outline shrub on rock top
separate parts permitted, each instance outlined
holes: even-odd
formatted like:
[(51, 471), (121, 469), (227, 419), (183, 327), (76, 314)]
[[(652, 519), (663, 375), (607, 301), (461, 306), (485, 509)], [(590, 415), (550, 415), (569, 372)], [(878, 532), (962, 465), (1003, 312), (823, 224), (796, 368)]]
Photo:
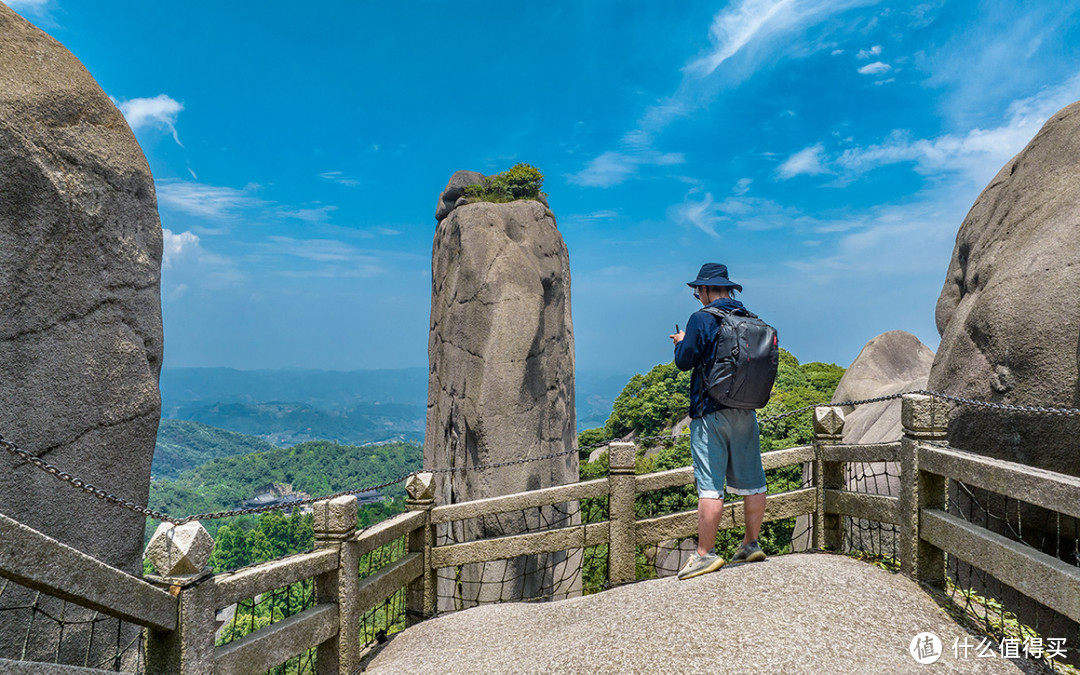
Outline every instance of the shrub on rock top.
[(464, 196), (471, 200), (503, 203), (521, 200), (539, 200), (543, 194), (541, 190), (544, 178), (542, 173), (536, 168), (524, 163), (518, 163), (505, 172), (485, 178), (478, 184), (468, 186), (464, 188)]

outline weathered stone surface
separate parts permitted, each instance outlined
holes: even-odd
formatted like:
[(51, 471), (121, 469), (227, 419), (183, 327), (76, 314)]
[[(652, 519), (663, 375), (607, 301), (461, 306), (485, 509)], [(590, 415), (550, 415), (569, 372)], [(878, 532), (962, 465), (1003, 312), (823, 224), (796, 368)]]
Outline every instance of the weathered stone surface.
[[(0, 4), (0, 317), (0, 434), (83, 480), (139, 503), (146, 503), (160, 407), (158, 381), (162, 352), (159, 282), (162, 238), (150, 168), (121, 113), (74, 56), (53, 39)], [(140, 573), (144, 517), (65, 486), (33, 467), (5, 455), (0, 473), (0, 512), (129, 573)]]
[(434, 499), (434, 474), (427, 472), (422, 472), (409, 477), (406, 483), (406, 490), (411, 501), (430, 501)]
[(463, 196), (465, 187), (480, 183), (486, 178), (483, 174), (472, 171), (462, 170), (454, 173), (440, 197), (438, 202), (435, 216), (437, 221), (442, 221), (456, 208), (469, 202)]
[[(158, 384), (162, 347), (159, 281), (162, 241), (152, 177), (144, 157), (123, 116), (77, 59), (61, 45), (0, 3), (0, 317), (0, 435), (83, 480), (138, 503), (146, 503), (160, 407)], [(0, 512), (123, 571), (141, 575), (144, 517), (71, 488), (5, 453), (0, 458)], [(13, 612), (0, 612), (0, 656), (9, 654), (7, 636), (20, 652), (27, 624)], [(57, 643), (42, 633), (41, 654), (53, 654)], [(97, 655), (97, 647), (83, 648), (78, 659)], [(10, 592), (0, 602), (19, 602)], [(113, 625), (112, 648), (118, 639)]]
[[(845, 372), (832, 398), (832, 403), (873, 398), (926, 388), (927, 380), (935, 354), (913, 335), (905, 331), (894, 330), (879, 335), (868, 342)], [(899, 440), (902, 433), (900, 418), (901, 399), (845, 407), (846, 421), (844, 432), (844, 443), (879, 443)]]
[(205, 571), (215, 542), (200, 522), (190, 522), (179, 526), (164, 522), (159, 525), (146, 549), (146, 557), (154, 566), (162, 577), (175, 577), (200, 574)]
[[(425, 458), (425, 469), (481, 465), (547, 455), (573, 449), (576, 441), (574, 402), (574, 348), (570, 303), (570, 279), (567, 249), (549, 212), (537, 201), (519, 201), (506, 204), (476, 203), (457, 208), (438, 225), (433, 246), (433, 284), (429, 347), (430, 373)], [(481, 471), (436, 475), (436, 504), (449, 504), (575, 482), (579, 471), (576, 452), (559, 458)], [(454, 541), (534, 529), (561, 516), (533, 509), (525, 520), (512, 515), (455, 525)], [(512, 572), (508, 583), (488, 585), (468, 593), (482, 602), (490, 591), (495, 599), (519, 592), (529, 594), (550, 586), (552, 579)], [(503, 563), (491, 563), (488, 577), (503, 578)], [(465, 588), (481, 579), (464, 570)], [(524, 559), (511, 562), (524, 568)]]
[[(1080, 267), (1077, 263), (1080, 232), (1080, 103), (1074, 103), (1053, 115), (1025, 149), (1007, 163), (983, 191), (961, 225), (936, 311), (937, 326), (942, 338), (929, 379), (929, 389), (976, 399), (1025, 405), (1080, 407), (1078, 364), (1080, 353)], [(949, 443), (965, 450), (1080, 476), (1075, 439), (1080, 433), (1080, 418), (1053, 418), (960, 406), (954, 411), (949, 425)]]

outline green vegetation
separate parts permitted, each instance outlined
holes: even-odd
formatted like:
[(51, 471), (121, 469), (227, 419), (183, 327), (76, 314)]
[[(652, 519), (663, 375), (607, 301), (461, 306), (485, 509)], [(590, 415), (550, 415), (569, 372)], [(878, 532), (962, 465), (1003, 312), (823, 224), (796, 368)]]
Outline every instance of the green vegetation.
[(465, 196), (472, 200), (503, 203), (519, 200), (538, 200), (543, 194), (541, 190), (544, 178), (541, 172), (535, 168), (525, 163), (519, 163), (502, 173), (485, 178), (482, 183), (468, 186), (464, 189)]
[[(272, 483), (289, 484), (293, 490), (316, 497), (387, 482), (422, 467), (422, 447), (403, 442), (369, 446), (351, 446), (325, 441), (313, 441), (292, 447), (216, 459), (183, 473), (175, 480), (155, 480), (151, 482), (150, 507), (176, 517), (237, 508), (260, 488)], [(216, 541), (212, 565), (218, 572), (310, 549), (312, 536), (311, 516), (285, 516), (276, 511), (258, 516), (252, 515), (205, 521), (204, 525)], [(367, 526), (404, 511), (404, 486), (398, 483), (381, 491), (388, 499), (384, 502), (362, 506), (359, 512), (360, 526)], [(148, 522), (147, 537), (151, 535), (158, 523)]]
[(277, 447), (257, 437), (229, 431), (196, 422), (162, 418), (159, 425), (152, 467), (152, 477), (175, 480), (184, 471), (193, 469), (212, 460), (225, 457), (273, 450)]

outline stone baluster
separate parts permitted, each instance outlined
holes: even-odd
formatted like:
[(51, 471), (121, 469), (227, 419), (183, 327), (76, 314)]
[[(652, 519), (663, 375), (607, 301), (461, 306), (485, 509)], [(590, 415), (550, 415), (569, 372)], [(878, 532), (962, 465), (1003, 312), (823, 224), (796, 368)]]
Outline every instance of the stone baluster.
[(843, 524), (841, 515), (825, 512), (825, 491), (829, 489), (844, 489), (844, 462), (825, 460), (825, 448), (841, 443), (845, 421), (845, 415), (840, 407), (831, 406), (814, 408), (813, 422), (815, 455), (814, 472), (814, 483), (816, 491), (816, 507), (814, 521), (814, 547), (820, 549), (840, 550), (843, 542)]
[(148, 630), (146, 638), (146, 673), (173, 673), (177, 675), (204, 675), (213, 672), (216, 607), (212, 571), (207, 565), (215, 542), (200, 522), (190, 522), (179, 526), (168, 523), (159, 524), (144, 554), (159, 572), (159, 576), (147, 575), (145, 580), (164, 589), (178, 599), (178, 614), (177, 629), (171, 632)]
[(944, 443), (947, 437), (947, 427), (950, 409), (946, 401), (931, 396), (919, 394), (905, 394), (902, 401), (901, 419), (903, 430), (901, 453), (900, 529), (899, 550), (902, 572), (914, 580), (936, 587), (943, 586), (945, 578), (945, 561), (944, 552), (919, 538), (919, 522), (921, 509), (944, 509), (946, 505), (946, 479), (942, 476), (921, 472), (917, 445), (925, 441)]
[(609, 445), (609, 534), (610, 538), (608, 567), (610, 583), (614, 585), (632, 582), (636, 577), (636, 527), (634, 503), (635, 499), (635, 467), (636, 447), (634, 443), (614, 442)]
[(338, 634), (319, 645), (316, 652), (316, 672), (320, 675), (348, 675), (358, 667), (360, 651), (358, 626), (359, 622), (358, 594), (359, 580), (359, 565), (358, 544), (355, 539), (357, 524), (357, 504), (355, 496), (344, 496), (333, 499), (317, 501), (313, 506), (313, 522), (316, 549), (338, 549), (339, 563), (337, 568), (315, 578), (316, 603), (321, 604), (336, 603), (338, 607)]
[[(406, 601), (407, 625), (413, 625), (433, 615), (435, 611), (437, 583), (436, 572), (431, 564), (432, 550), (435, 540), (435, 529), (430, 522), (430, 512), (422, 525), (410, 533), (408, 540), (408, 551), (413, 552), (422, 552), (424, 562), (424, 575), (409, 584)], [(435, 506), (434, 493), (434, 474), (427, 471), (410, 476), (406, 484), (407, 497), (406, 510), (429, 512)]]

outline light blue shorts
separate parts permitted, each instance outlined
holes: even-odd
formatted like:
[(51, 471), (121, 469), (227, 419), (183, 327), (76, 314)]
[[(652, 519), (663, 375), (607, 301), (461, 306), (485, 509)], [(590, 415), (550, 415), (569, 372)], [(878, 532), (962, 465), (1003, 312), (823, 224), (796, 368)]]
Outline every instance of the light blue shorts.
[(728, 493), (738, 495), (766, 493), (766, 481), (761, 458), (759, 432), (755, 410), (723, 408), (715, 412), (691, 420), (691, 450), (698, 497), (706, 499), (721, 499), (726, 476)]

